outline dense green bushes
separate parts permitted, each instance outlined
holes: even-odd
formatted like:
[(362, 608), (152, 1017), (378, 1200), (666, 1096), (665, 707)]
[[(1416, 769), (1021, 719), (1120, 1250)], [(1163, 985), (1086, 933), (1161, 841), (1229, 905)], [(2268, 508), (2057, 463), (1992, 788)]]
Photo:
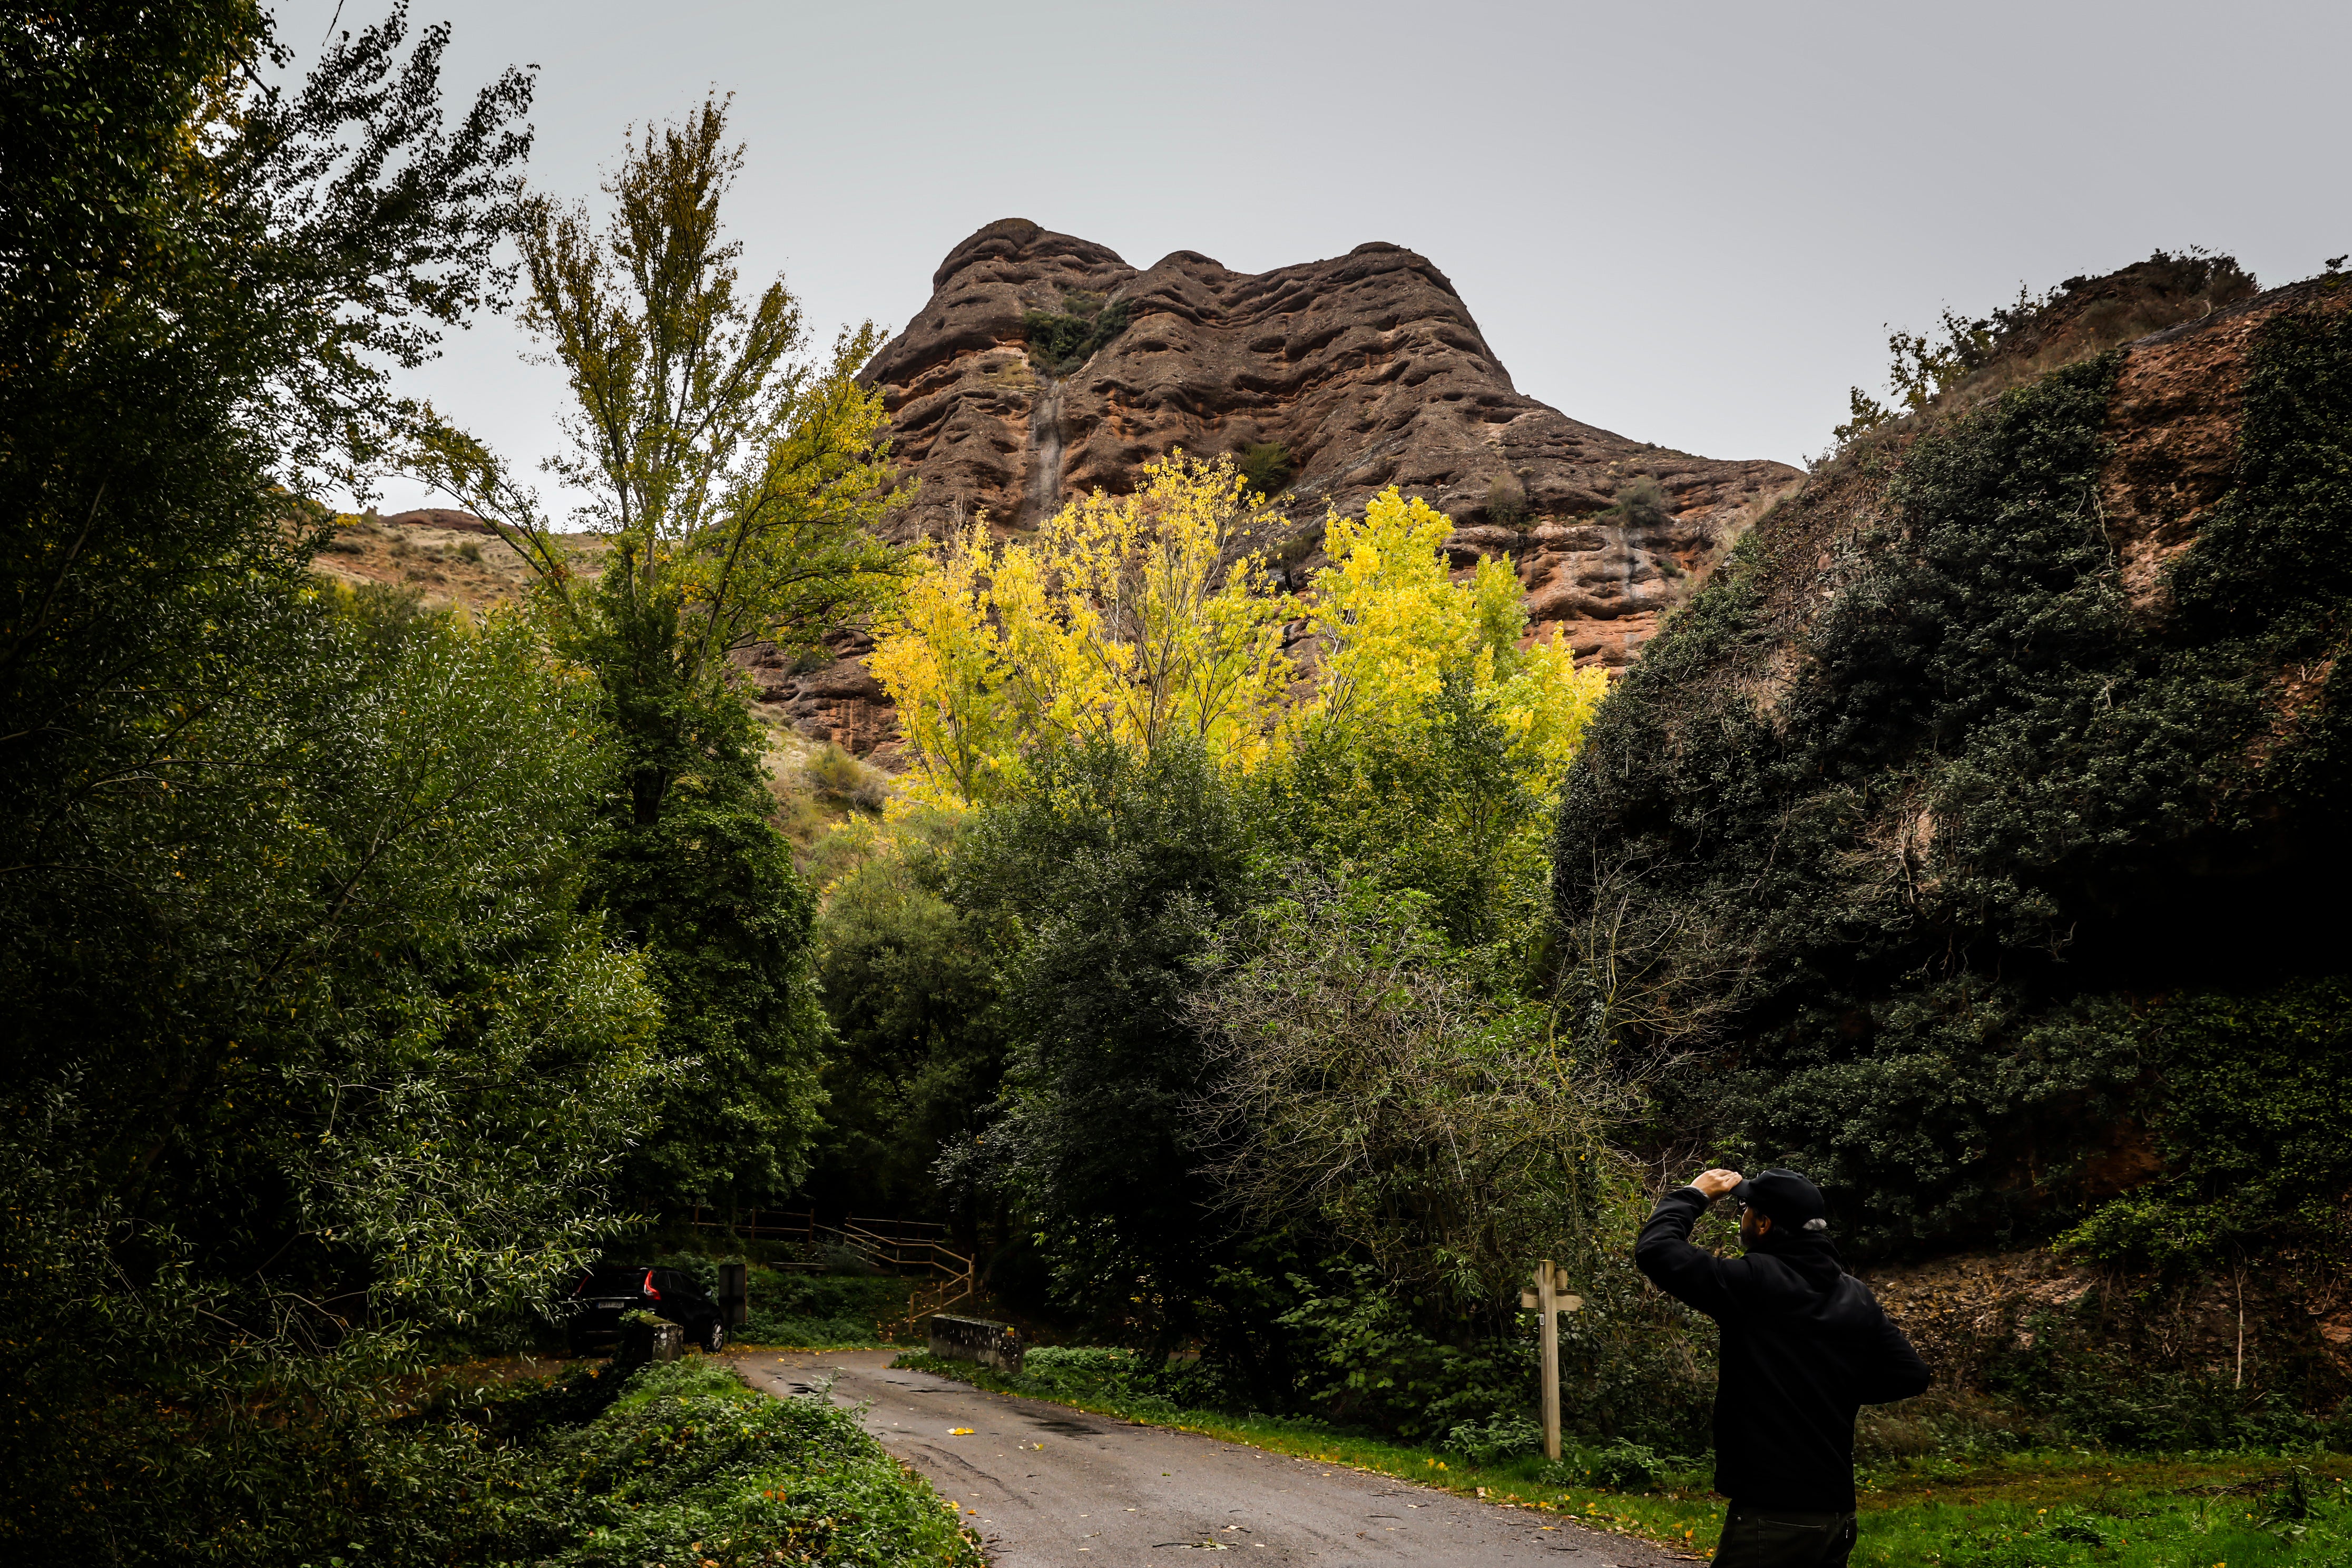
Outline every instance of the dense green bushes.
[(2194, 1266), (2285, 1245), (2340, 1267), (2352, 1248), (2344, 1228), (2345, 1195), (2352, 1184), (2352, 984), (2332, 977), (2248, 995), (2200, 993), (2179, 997), (2152, 1011), (2147, 1026), (2156, 1080), (2146, 1108), (2164, 1160), (2161, 1179), (2102, 1206), (2064, 1239), (2077, 1250), (2115, 1262)]
[(1112, 743), (1094, 743), (1038, 755), (1032, 785), (1003, 806), (980, 815), (967, 831), (953, 873), (954, 899), (997, 942), (1007, 1024), (1017, 1042), (994, 1115), (971, 1145), (949, 1151), (948, 1178), (982, 1182), (1013, 1197), (1042, 1239), (1065, 1300), (1095, 1310), (1149, 1291), (1164, 1322), (1189, 1322), (1191, 1286), (1207, 1267), (1214, 1228), (1203, 1222), (1212, 1200), (1189, 1106), (1204, 1085), (1205, 1049), (1183, 1016), (1182, 1001), (1217, 924), (1239, 912), (1249, 891), (1247, 827), (1234, 795), (1197, 749), (1171, 744), (1148, 756)]
[(551, 1380), (445, 1390), (410, 1415), (342, 1435), (334, 1465), (342, 1480), (331, 1506), (287, 1510), (285, 1494), (251, 1481), (218, 1505), (225, 1518), (213, 1531), (188, 1531), (183, 1562), (368, 1563), (400, 1568), (452, 1563), (530, 1563), (557, 1568), (634, 1568), (649, 1562), (715, 1562), (730, 1568), (783, 1561), (978, 1565), (981, 1553), (940, 1497), (883, 1452), (848, 1412), (822, 1398), (777, 1398), (752, 1391), (726, 1365), (695, 1356), (624, 1374), (605, 1366)]
[(646, 1562), (714, 1562), (729, 1568), (781, 1560), (878, 1565), (927, 1563), (979, 1565), (978, 1544), (961, 1531), (954, 1510), (889, 1457), (859, 1427), (853, 1414), (822, 1398), (780, 1399), (752, 1391), (723, 1365), (692, 1358), (638, 1370), (610, 1407), (587, 1425), (548, 1433), (530, 1457), (539, 1485), (509, 1533), (538, 1561), (582, 1568), (631, 1568)]
[[(827, 1273), (753, 1264), (747, 1268), (751, 1304), (748, 1322), (729, 1331), (730, 1341), (742, 1343), (797, 1346), (849, 1345), (874, 1342), (878, 1325), (903, 1318), (913, 1286), (906, 1277), (866, 1272)], [(720, 1258), (704, 1251), (659, 1253), (645, 1258), (645, 1267), (675, 1269), (693, 1279), (704, 1295), (718, 1299)]]
[(944, 1146), (969, 1147), (1003, 1072), (1005, 1043), (998, 1003), (999, 976), (981, 922), (950, 900), (947, 885), (958, 831), (955, 818), (929, 811), (905, 818), (875, 853), (832, 880), (817, 926), (819, 980), (836, 1037), (824, 1077), (830, 1103), (825, 1131), (804, 1194), (826, 1209), (940, 1217), (966, 1193), (943, 1193), (932, 1169)]
[(1556, 843), (1559, 912), (1571, 931), (1594, 919), (1603, 885), (1634, 889), (1633, 922), (1680, 933), (1654, 951), (1651, 981), (1741, 1048), (1679, 1072), (1660, 1103), (1658, 1138), (1709, 1140), (1727, 1157), (1793, 1163), (1829, 1178), (1846, 1233), (1867, 1248), (2046, 1236), (2086, 1212), (2094, 1155), (2175, 1059), (2148, 999), (2183, 984), (2241, 996), (2332, 963), (2277, 856), (2292, 842), (2308, 878), (2342, 864), (2343, 748), (2335, 685), (2293, 724), (2278, 720), (2280, 671), (2343, 636), (2352, 339), (2342, 321), (2289, 310), (2264, 325), (2250, 356), (2243, 455), (2234, 489), (2172, 571), (2172, 612), (2153, 617), (2131, 608), (2094, 495), (2117, 355), (2074, 364), (1888, 452), (1862, 452), (1741, 547), (1607, 703), (1570, 777)]
[[(1101, 1331), (1162, 1352), (1187, 1339), (1202, 1346), (1192, 1390), (1269, 1410), (1320, 1414), (1419, 1435), (1516, 1418), (1529, 1398), (1529, 1340), (1509, 1302), (1535, 1258), (1548, 1254), (1596, 1279), (1632, 1236), (1631, 1184), (1606, 1139), (1617, 1082), (1551, 1051), (1545, 1010), (1518, 994), (1527, 937), (1496, 917), (1525, 892), (1526, 791), (1481, 715), (1446, 700), (1422, 735), (1368, 746), (1352, 761), (1336, 741), (1254, 794), (1173, 742), (1146, 756), (1108, 744), (1034, 753), (1032, 785), (975, 816), (953, 855), (949, 889), (974, 931), (996, 942), (1011, 1059), (1003, 1091), (969, 1145), (950, 1147), (940, 1169), (957, 1188), (1009, 1201), (1053, 1270), (1055, 1295)], [(1358, 868), (1339, 844), (1384, 856)]]
[(752, 1306), (751, 1319), (732, 1334), (740, 1342), (810, 1346), (866, 1343), (875, 1340), (879, 1324), (903, 1317), (908, 1306), (911, 1282), (897, 1276), (814, 1274), (794, 1270), (752, 1268), (751, 1274)]
[(198, 720), (178, 725), (151, 784), (91, 798), (47, 835), (58, 875), (16, 884), (5, 970), (20, 1028), (41, 1042), (9, 1089), (16, 1137), (0, 1159), (7, 1201), (1, 1405), (17, 1438), (3, 1487), (20, 1489), (10, 1524), (69, 1545), (98, 1531), (127, 1559), (213, 1551), (235, 1558), (272, 1517), (334, 1514), (400, 1393), (392, 1381), (439, 1337), (501, 1331), (529, 1319), (616, 1223), (600, 1195), (615, 1152), (645, 1127), (660, 1075), (643, 971), (583, 900), (596, 787), (606, 770), (577, 679), (551, 669), (536, 639), (511, 624), (465, 632), (444, 617), (386, 638), (315, 599), (289, 595), (262, 624), (310, 657), (254, 661)]
[(1802, 651), (1765, 704), (1756, 694), (1773, 642), (1766, 607), (1772, 573), (1793, 568), (1749, 544), (1622, 684), (1597, 721), (1562, 804), (1554, 893), (1570, 929), (1593, 919), (1604, 871), (1631, 864), (1634, 901), (1655, 922), (1738, 923), (1729, 958), (1664, 951), (1654, 961), (1695, 1013), (1727, 1001), (1754, 1041), (1732, 1074), (1686, 1074), (1661, 1108), (1685, 1135), (1703, 1129), (1744, 1159), (1793, 1159), (1853, 1194), (1853, 1229), (1875, 1241), (2000, 1231), (2012, 1199), (1982, 1123), (2029, 1100), (2106, 1087), (2113, 1047), (2099, 1036), (2027, 1045), (2033, 1010), (1998, 990), (1991, 953), (2010, 954), (2008, 973), (2063, 936), (2071, 914), (2050, 897), (2053, 873), (2111, 845), (2135, 800), (2065, 771), (2097, 772), (2108, 670), (2099, 657), (2122, 624), (2122, 603), (2095, 525), (2084, 510), (2114, 361), (2075, 366), (2007, 399), (1998, 411), (1915, 443), (1898, 481), (1899, 518), (1843, 562), (1834, 597), (1801, 634)]
[(1106, 304), (1099, 298), (1071, 292), (1065, 296), (1066, 311), (1024, 310), (1021, 322), (1025, 340), (1045, 369), (1055, 374), (1066, 374), (1076, 369), (1126, 330), (1129, 321), (1129, 302), (1118, 300)]

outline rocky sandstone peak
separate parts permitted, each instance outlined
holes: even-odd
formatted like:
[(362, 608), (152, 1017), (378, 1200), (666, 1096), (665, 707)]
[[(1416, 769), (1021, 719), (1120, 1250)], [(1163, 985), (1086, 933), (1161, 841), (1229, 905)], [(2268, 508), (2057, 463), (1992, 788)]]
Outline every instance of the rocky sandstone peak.
[(1104, 246), (1011, 217), (986, 226), (953, 247), (935, 273), (933, 297), (864, 373), (884, 394), (903, 471), (923, 480), (919, 497), (898, 515), (904, 532), (937, 535), (980, 510), (1003, 531), (1033, 529), (1074, 493), (1129, 490), (1140, 466), (1178, 447), (1204, 457), (1255, 451), (1286, 478), (1283, 508), (1295, 525), (1276, 552), (1297, 582), (1315, 566), (1327, 508), (1353, 512), (1391, 484), (1455, 519), (1454, 557), (1507, 556), (1526, 584), (1536, 636), (1567, 636), (1584, 662), (1624, 666), (1743, 526), (1801, 475), (1782, 463), (1697, 458), (1584, 425), (1517, 391), (1449, 279), (1431, 260), (1396, 243), (1370, 240), (1339, 258), (1244, 275), (1195, 251), (1177, 251), (1139, 270)]
[[(950, 249), (934, 274), (932, 295), (861, 377), (883, 392), (902, 479), (920, 478), (920, 490), (892, 520), (898, 537), (940, 536), (981, 512), (1006, 533), (1034, 529), (1075, 494), (1132, 489), (1141, 466), (1179, 447), (1200, 456), (1255, 454), (1291, 523), (1272, 547), (1276, 565), (1298, 587), (1318, 564), (1326, 510), (1356, 512), (1390, 484), (1449, 513), (1457, 525), (1447, 550), (1464, 571), (1483, 556), (1507, 558), (1524, 584), (1535, 637), (1567, 637), (1584, 663), (1624, 667), (1740, 531), (1803, 476), (1782, 463), (1701, 459), (1582, 424), (1518, 393), (1447, 276), (1425, 257), (1392, 242), (1371, 240), (1339, 258), (1244, 275), (1197, 251), (1179, 250), (1139, 270), (1107, 247), (1016, 217), (989, 223)], [(771, 719), (889, 763), (898, 738), (887, 696), (867, 668), (863, 634), (843, 633), (823, 661), (793, 660), (764, 648), (744, 658)]]

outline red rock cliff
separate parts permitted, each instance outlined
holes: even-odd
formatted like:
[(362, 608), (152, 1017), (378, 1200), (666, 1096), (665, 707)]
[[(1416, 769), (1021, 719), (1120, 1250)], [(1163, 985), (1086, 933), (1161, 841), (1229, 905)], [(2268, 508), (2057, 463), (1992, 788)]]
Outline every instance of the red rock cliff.
[[(1283, 508), (1293, 525), (1273, 552), (1297, 586), (1318, 564), (1326, 508), (1353, 512), (1391, 484), (1454, 518), (1451, 553), (1465, 569), (1480, 555), (1509, 557), (1526, 587), (1536, 637), (1567, 636), (1583, 663), (1629, 665), (1667, 609), (1686, 597), (1727, 545), (1801, 473), (1777, 461), (1711, 461), (1583, 425), (1517, 391), (1450, 282), (1427, 258), (1392, 244), (1367, 243), (1344, 257), (1247, 276), (1186, 250), (1139, 271), (1105, 247), (1011, 218), (989, 225), (953, 248), (934, 275), (931, 300), (866, 369), (864, 382), (883, 391), (901, 472), (922, 485), (893, 521), (899, 537), (937, 536), (980, 510), (1008, 532), (1034, 528), (1073, 494), (1127, 491), (1140, 466), (1178, 447), (1208, 457), (1277, 443), (1292, 460)], [(864, 668), (862, 637), (838, 638), (834, 663), (810, 672), (755, 654), (749, 662), (776, 715), (805, 733), (888, 762), (897, 740), (887, 697)], [(1104, 325), (1099, 340), (1056, 361), (1024, 325), (1032, 311)]]
[[(1762, 502), (1801, 476), (1776, 461), (1714, 461), (1653, 447), (1578, 422), (1517, 391), (1447, 278), (1423, 256), (1378, 241), (1338, 258), (1248, 276), (1185, 250), (1139, 271), (1105, 247), (1011, 218), (989, 225), (953, 248), (935, 274), (932, 299), (870, 364), (864, 379), (884, 390), (900, 459), (923, 483), (900, 526), (938, 535), (957, 513), (984, 510), (1000, 528), (1031, 529), (1075, 492), (1127, 490), (1139, 466), (1178, 447), (1207, 457), (1278, 442), (1294, 460), (1287, 510), (1298, 525), (1284, 553), (1300, 575), (1309, 567), (1327, 505), (1349, 512), (1391, 483), (1454, 518), (1456, 559), (1506, 552), (1520, 570), (1539, 635), (1568, 635), (1585, 661), (1623, 666)], [(1054, 364), (1026, 340), (1024, 312), (1093, 316), (1123, 310), (1128, 324), (1080, 362)], [(1660, 487), (1662, 504), (1611, 510), (1629, 484), (1645, 477)]]

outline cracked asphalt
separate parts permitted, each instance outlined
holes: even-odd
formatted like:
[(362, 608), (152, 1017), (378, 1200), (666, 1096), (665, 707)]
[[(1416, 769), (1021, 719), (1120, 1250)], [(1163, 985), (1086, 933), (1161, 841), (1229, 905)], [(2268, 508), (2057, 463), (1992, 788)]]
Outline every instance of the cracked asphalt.
[(865, 1406), (864, 1424), (887, 1449), (927, 1476), (980, 1532), (997, 1568), (1083, 1568), (1181, 1562), (1188, 1552), (1234, 1552), (1260, 1565), (1423, 1564), (1479, 1568), (1540, 1563), (1555, 1568), (1662, 1568), (1692, 1561), (1643, 1542), (1585, 1529), (1561, 1518), (1485, 1503), (1354, 1469), (989, 1392), (919, 1372), (888, 1368), (891, 1352), (745, 1352), (733, 1359), (753, 1385), (786, 1394), (813, 1393), (829, 1376), (833, 1400)]

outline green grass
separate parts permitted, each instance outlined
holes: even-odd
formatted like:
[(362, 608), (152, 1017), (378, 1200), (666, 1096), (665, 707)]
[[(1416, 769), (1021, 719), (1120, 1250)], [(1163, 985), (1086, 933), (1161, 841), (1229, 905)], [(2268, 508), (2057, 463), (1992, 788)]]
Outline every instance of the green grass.
[(982, 1568), (978, 1542), (929, 1483), (883, 1451), (847, 1412), (819, 1399), (780, 1399), (752, 1390), (727, 1365), (701, 1356), (637, 1370), (608, 1405), (584, 1425), (557, 1426), (535, 1444), (532, 1484), (517, 1489), (502, 1554), (555, 1568), (612, 1568), (654, 1563), (737, 1568), (783, 1562)]
[[(2069, 1568), (2075, 1563), (2138, 1568), (2352, 1568), (2352, 1460), (2341, 1455), (2125, 1456), (2042, 1450), (1959, 1460), (1935, 1456), (1904, 1459), (1861, 1472), (1859, 1565), (1952, 1564), (1954, 1568)], [(1479, 1467), (1444, 1450), (1402, 1445), (1305, 1420), (1181, 1409), (1162, 1399), (1099, 1387), (1077, 1390), (1063, 1376), (1010, 1378), (992, 1370), (910, 1352), (893, 1362), (992, 1389), (1417, 1482), (1702, 1553), (1713, 1552), (1724, 1508), (1703, 1470), (1669, 1473), (1660, 1489), (1640, 1493), (1545, 1482), (1541, 1459), (1524, 1457)], [(2300, 1471), (2307, 1509), (2299, 1520), (2284, 1490)]]
[[(1930, 1458), (1866, 1474), (1858, 1563), (2015, 1564), (2020, 1568), (2098, 1563), (2155, 1568), (2296, 1564), (2305, 1568), (2352, 1568), (2352, 1463), (2341, 1455), (2116, 1456), (2069, 1451), (2028, 1453), (1969, 1463)], [(2300, 1479), (2305, 1505), (2296, 1507), (2291, 1488)]]

